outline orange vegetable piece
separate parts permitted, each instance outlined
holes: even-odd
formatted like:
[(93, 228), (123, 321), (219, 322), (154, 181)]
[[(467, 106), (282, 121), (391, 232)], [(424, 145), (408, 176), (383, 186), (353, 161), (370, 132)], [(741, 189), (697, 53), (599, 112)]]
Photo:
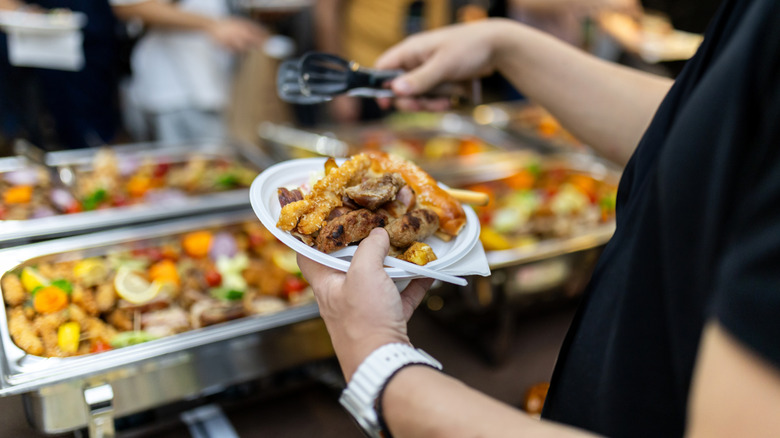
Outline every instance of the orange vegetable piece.
[(126, 185), (126, 188), (129, 194), (133, 197), (142, 197), (148, 190), (152, 188), (152, 183), (151, 179), (147, 176), (141, 175), (135, 175), (130, 178)]
[(35, 293), (33, 304), (34, 309), (39, 313), (52, 313), (60, 311), (67, 307), (68, 303), (68, 298), (66, 292), (55, 286), (46, 286)]
[(461, 141), (459, 148), (459, 155), (471, 155), (480, 153), (484, 151), (485, 147), (483, 143), (478, 139), (474, 139), (470, 138)]
[(25, 204), (30, 202), (32, 195), (33, 187), (29, 185), (21, 185), (19, 186), (15, 186), (8, 189), (4, 192), (3, 196), (5, 204)]
[(533, 188), (536, 180), (535, 176), (529, 171), (529, 170), (525, 169), (509, 177), (505, 180), (506, 184), (511, 188), (517, 190), (527, 190)]
[(586, 175), (579, 174), (575, 174), (570, 176), (569, 183), (576, 187), (580, 191), (587, 196), (593, 203), (597, 198), (597, 181), (591, 177)]
[(151, 281), (167, 282), (172, 283), (178, 286), (180, 283), (180, 279), (176, 265), (174, 262), (168, 259), (164, 259), (150, 266), (148, 273)]
[(190, 257), (201, 258), (206, 256), (211, 246), (212, 238), (212, 233), (207, 231), (195, 231), (184, 236), (182, 243), (184, 250)]

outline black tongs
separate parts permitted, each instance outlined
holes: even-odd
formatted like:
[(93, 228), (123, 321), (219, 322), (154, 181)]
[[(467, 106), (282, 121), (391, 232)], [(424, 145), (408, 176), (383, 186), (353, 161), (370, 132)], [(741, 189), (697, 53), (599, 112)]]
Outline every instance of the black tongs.
[[(277, 88), (280, 98), (286, 102), (296, 104), (314, 104), (329, 101), (335, 96), (343, 94), (354, 96), (375, 98), (388, 97), (395, 97), (393, 91), (387, 87), (389, 82), (403, 74), (404, 70), (380, 70), (363, 67), (353, 61), (349, 61), (335, 55), (321, 52), (309, 52), (299, 59), (284, 61), (279, 68), (277, 76)], [(461, 100), (465, 94), (464, 88), (452, 83), (445, 83), (430, 91), (428, 96), (448, 97), (455, 101)], [(479, 81), (472, 82), (472, 104), (478, 104), (481, 99)]]
[(307, 104), (318, 103), (330, 100), (337, 95), (344, 94), (367, 97), (393, 97), (393, 92), (385, 87), (388, 82), (404, 73), (402, 70), (379, 70), (362, 67), (356, 62), (347, 60), (332, 54), (317, 52), (311, 52), (296, 60), (290, 60), (283, 62), (279, 69), (277, 77), (277, 85), (279, 96), (286, 102), (301, 104)]

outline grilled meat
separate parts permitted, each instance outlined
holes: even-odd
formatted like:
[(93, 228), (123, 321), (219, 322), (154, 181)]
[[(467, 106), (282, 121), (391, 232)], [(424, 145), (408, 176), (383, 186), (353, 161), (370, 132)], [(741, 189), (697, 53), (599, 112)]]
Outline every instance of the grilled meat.
[(358, 209), (357, 208), (353, 208), (346, 206), (336, 207), (333, 211), (332, 210), (328, 218), (328, 221), (331, 221), (354, 210)]
[(283, 207), (290, 203), (303, 200), (303, 195), (300, 189), (289, 190), (285, 188), (281, 187), (278, 190), (278, 197), (281, 207)]
[(379, 214), (365, 209), (359, 209), (341, 216), (327, 223), (321, 230), (316, 240), (316, 245), (317, 249), (325, 253), (329, 253), (345, 247), (351, 243), (359, 241), (367, 237), (371, 230), (378, 227), (383, 227), (386, 221), (384, 215)]
[(424, 208), (420, 208), (407, 213), (400, 218), (389, 223), (385, 228), (389, 236), (391, 245), (400, 248), (406, 248), (416, 241), (421, 241), (430, 236), (439, 228), (439, 218), (432, 210)]
[(393, 218), (399, 218), (411, 210), (415, 204), (415, 194), (409, 185), (404, 185), (398, 192), (395, 199), (383, 205), (382, 210), (386, 211), (389, 216)]
[(400, 188), (406, 185), (406, 183), (399, 173), (385, 174), (379, 178), (370, 178), (358, 185), (346, 189), (345, 194), (358, 204), (371, 210), (375, 210), (382, 205), (395, 199)]

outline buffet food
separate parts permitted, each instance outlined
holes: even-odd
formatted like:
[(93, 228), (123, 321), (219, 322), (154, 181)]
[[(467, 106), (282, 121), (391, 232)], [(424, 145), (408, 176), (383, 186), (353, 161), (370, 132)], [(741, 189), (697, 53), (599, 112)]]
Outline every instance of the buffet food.
[(257, 171), (225, 157), (194, 153), (180, 160), (172, 160), (138, 154), (121, 156), (111, 149), (102, 149), (95, 154), (89, 166), (74, 168), (75, 184), (69, 188), (53, 185), (47, 170), (39, 167), (28, 167), (0, 174), (0, 220), (25, 220), (142, 203), (157, 204), (190, 196), (249, 187)]
[(537, 105), (528, 104), (515, 107), (510, 111), (509, 118), (510, 127), (515, 130), (541, 139), (558, 146), (564, 146), (576, 149), (582, 149), (586, 146), (564, 128), (557, 119), (552, 116), (547, 110)]
[(300, 275), (293, 252), (279, 242), (260, 223), (248, 223), (215, 229), (205, 229), (159, 239), (121, 245), (100, 254), (70, 253), (30, 261), (4, 275), (0, 284), (6, 307), (10, 335), (16, 345), (30, 355), (50, 357), (68, 357), (120, 348), (252, 315), (273, 313), (312, 300), (311, 290)]
[(200, 154), (194, 154), (181, 161), (171, 161), (153, 158), (120, 157), (113, 150), (103, 149), (96, 154), (90, 169), (77, 172), (75, 194), (83, 210), (90, 210), (148, 202), (156, 203), (182, 197), (248, 187), (258, 172), (233, 161), (222, 157), (211, 157)]
[(400, 157), (377, 151), (358, 154), (338, 166), (332, 158), (326, 161), (322, 177), (311, 184), (291, 188), (283, 187), (278, 188), (278, 198), (282, 208), (276, 225), (280, 229), (289, 232), (306, 244), (328, 254), (361, 241), (376, 227), (384, 227), (389, 235), (392, 255), (420, 265), (436, 260), (436, 256), (424, 240), (435, 234), (447, 241), (458, 235), (466, 222), (466, 215), (460, 203), (438, 185), (435, 180), (417, 166)]
[(427, 136), (415, 135), (406, 135), (402, 133), (383, 130), (377, 131), (367, 131), (361, 136), (360, 151), (383, 151), (416, 162), (434, 161), (436, 160), (461, 158), (498, 149), (496, 147), (477, 137), (469, 136), (448, 135), (442, 133)]
[(51, 216), (56, 214), (73, 212), (77, 211), (77, 204), (71, 195), (62, 189), (52, 188), (51, 180), (47, 171), (39, 166), (31, 166), (0, 174), (0, 220), (21, 220)]
[(480, 238), (486, 250), (503, 250), (522, 247), (530, 247), (545, 239), (570, 237), (586, 233), (598, 225), (609, 222), (614, 218), (617, 187), (613, 182), (604, 180), (584, 171), (579, 171), (564, 164), (556, 164), (553, 160), (546, 162), (541, 156), (530, 160), (517, 172), (506, 178), (467, 185), (467, 189), (488, 194), (490, 201), (487, 206), (475, 208), (480, 219), (481, 227)]

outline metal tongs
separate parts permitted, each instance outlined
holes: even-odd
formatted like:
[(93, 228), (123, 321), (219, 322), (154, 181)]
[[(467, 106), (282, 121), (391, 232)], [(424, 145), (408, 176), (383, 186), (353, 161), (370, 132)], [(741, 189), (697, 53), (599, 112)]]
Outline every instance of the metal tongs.
[[(334, 96), (345, 94), (351, 96), (378, 98), (395, 96), (392, 90), (385, 88), (386, 84), (404, 73), (404, 70), (380, 70), (363, 67), (354, 61), (349, 61), (333, 54), (318, 52), (311, 52), (298, 59), (284, 61), (279, 68), (277, 76), (277, 88), (280, 98), (286, 102), (296, 104), (314, 104), (330, 101)], [(445, 84), (431, 91), (431, 95), (455, 97), (463, 94), (459, 88), (453, 84)], [(476, 89), (472, 99), (477, 103), (481, 99)]]
[(48, 171), (52, 183), (61, 187), (70, 188), (76, 185), (76, 174), (74, 170), (71, 166), (61, 166), (58, 168), (48, 163), (46, 157), (46, 151), (24, 139), (17, 139), (14, 144), (14, 153), (19, 156), (24, 157), (30, 164), (39, 166)]

